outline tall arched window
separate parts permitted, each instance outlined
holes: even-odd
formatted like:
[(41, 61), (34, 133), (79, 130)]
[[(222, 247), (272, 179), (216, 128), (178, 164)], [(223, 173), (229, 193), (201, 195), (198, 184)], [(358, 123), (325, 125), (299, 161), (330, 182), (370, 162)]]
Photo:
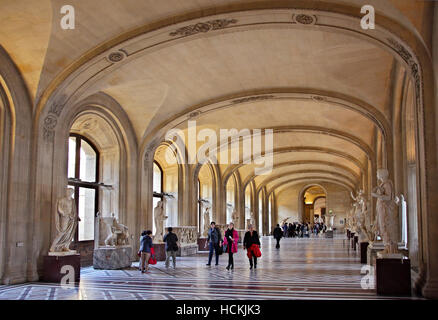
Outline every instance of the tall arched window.
[(74, 188), (74, 197), (80, 220), (78, 224), (78, 228), (75, 237), (74, 241), (94, 241), (94, 220), (98, 209), (99, 153), (96, 147), (86, 138), (80, 135), (70, 133), (68, 149), (68, 184)]
[[(163, 171), (161, 167), (158, 163), (158, 162), (154, 161), (153, 166), (153, 208), (155, 208), (158, 202), (163, 200)], [(155, 224), (153, 224), (153, 232), (155, 235)]]

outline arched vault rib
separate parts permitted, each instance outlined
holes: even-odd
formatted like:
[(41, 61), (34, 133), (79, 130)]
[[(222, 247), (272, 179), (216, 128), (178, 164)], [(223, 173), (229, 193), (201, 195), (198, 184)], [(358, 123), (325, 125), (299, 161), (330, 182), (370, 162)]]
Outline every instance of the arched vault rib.
[[(161, 123), (144, 136), (142, 140), (140, 153), (143, 153), (145, 149), (152, 149), (151, 143), (164, 139), (166, 132), (175, 127), (179, 126), (189, 120), (195, 120), (204, 114), (226, 108), (238, 107), (242, 104), (247, 103), (259, 99), (266, 101), (278, 99), (287, 100), (315, 100), (325, 103), (333, 104), (339, 107), (357, 112), (360, 116), (364, 117), (371, 121), (381, 132), (385, 140), (387, 150), (392, 150), (391, 130), (391, 126), (383, 113), (371, 105), (354, 97), (337, 92), (328, 91), (312, 88), (267, 88), (248, 92), (242, 92), (213, 99), (191, 107)], [(296, 130), (311, 132), (321, 132), (348, 140), (364, 150), (365, 153), (372, 157), (374, 153), (370, 147), (362, 140), (350, 134), (339, 130), (323, 128), (315, 126), (295, 126)], [(293, 130), (294, 126), (276, 127), (280, 130)]]
[[(257, 187), (257, 191), (258, 191), (269, 184), (275, 181), (285, 177), (292, 176), (296, 174), (324, 174), (333, 175), (347, 181), (353, 185), (354, 186), (356, 185), (355, 181), (352, 180), (348, 177), (339, 173), (327, 170), (299, 170), (297, 171), (292, 171), (284, 173), (280, 175), (273, 176), (267, 179), (260, 183), (261, 184)], [(313, 176), (309, 176), (310, 179)]]
[[(328, 148), (316, 147), (305, 146), (303, 147), (293, 147), (277, 148), (272, 151), (272, 156), (279, 154), (291, 152), (313, 152), (330, 154), (339, 157), (346, 159), (360, 169), (363, 175), (368, 169), (356, 158), (344, 152), (333, 149)], [(244, 165), (244, 163), (238, 163), (240, 164), (231, 165), (226, 169), (223, 175), (223, 183), (226, 183), (231, 174), (236, 170)], [(243, 162), (247, 161), (249, 162), (254, 161), (260, 158), (260, 157), (249, 159), (243, 159)], [(263, 155), (266, 156), (267, 154)]]
[(276, 185), (269, 189), (267, 193), (268, 196), (277, 189), (281, 187), (283, 187), (290, 184), (290, 185), (294, 185), (302, 182), (307, 183), (316, 183), (327, 182), (339, 185), (345, 188), (350, 191), (354, 191), (354, 187), (349, 185), (344, 182), (343, 181), (332, 178), (324, 177), (314, 177), (310, 178), (301, 178), (288, 180), (280, 183)]
[[(356, 178), (356, 180), (360, 181), (360, 176), (355, 173), (354, 171), (347, 167), (334, 162), (315, 160), (300, 160), (298, 161), (292, 161), (284, 162), (279, 164), (275, 164), (274, 168), (273, 170), (284, 167), (299, 165), (307, 164), (312, 165), (325, 165), (331, 167), (337, 168), (343, 170), (347, 172)], [(245, 190), (247, 185), (257, 177), (258, 176), (254, 174), (249, 176), (244, 180), (243, 185), (243, 189)]]

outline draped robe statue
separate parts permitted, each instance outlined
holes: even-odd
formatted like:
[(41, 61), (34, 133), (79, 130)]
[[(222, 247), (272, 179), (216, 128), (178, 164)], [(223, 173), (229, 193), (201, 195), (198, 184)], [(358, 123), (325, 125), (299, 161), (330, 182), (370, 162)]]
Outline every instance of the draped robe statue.
[(208, 237), (208, 233), (210, 226), (211, 219), (210, 218), (209, 207), (206, 207), (206, 208), (203, 215), (203, 237)]
[(250, 214), (250, 224), (254, 227), (252, 228), (256, 229), (256, 222), (254, 212), (251, 211)]
[(398, 217), (398, 210), (397, 210), (398, 199), (394, 194), (393, 182), (388, 178), (389, 174), (387, 169), (379, 169), (377, 172), (377, 176), (379, 183), (379, 185), (373, 189), (372, 196), (377, 198), (376, 209), (376, 223), (375, 221), (376, 228), (382, 238), (385, 248), (383, 252), (389, 254), (398, 253), (399, 222)]
[(55, 222), (57, 234), (50, 248), (50, 252), (67, 252), (71, 251), (69, 247), (74, 237), (79, 219), (76, 208), (75, 201), (73, 198), (74, 190), (71, 188), (67, 187), (65, 197), (58, 199), (57, 204), (57, 213), (55, 217)]
[(234, 209), (232, 213), (232, 222), (234, 223), (235, 227), (235, 228), (239, 228), (240, 225), (239, 224), (240, 219), (239, 215), (235, 209)]
[(164, 221), (168, 218), (165, 214), (164, 212), (165, 208), (165, 204), (164, 201), (159, 201), (158, 200), (157, 205), (154, 209), (154, 219), (156, 230), (154, 237), (155, 242), (162, 242), (163, 240), (164, 226)]

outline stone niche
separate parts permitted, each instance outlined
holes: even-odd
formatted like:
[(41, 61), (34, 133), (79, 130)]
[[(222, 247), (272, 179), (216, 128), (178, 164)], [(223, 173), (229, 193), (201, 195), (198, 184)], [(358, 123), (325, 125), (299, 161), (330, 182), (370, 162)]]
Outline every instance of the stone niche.
[(174, 227), (172, 232), (176, 234), (178, 238), (180, 244), (180, 248), (178, 249), (177, 256), (184, 256), (195, 255), (198, 251), (198, 234), (197, 227), (193, 226), (180, 226), (178, 227)]
[(120, 224), (113, 214), (111, 217), (101, 217), (99, 214), (95, 219), (95, 246), (93, 256), (93, 267), (96, 269), (106, 269), (110, 270), (126, 268), (130, 267), (132, 262), (132, 248), (129, 242), (129, 235), (128, 228), (122, 224)]

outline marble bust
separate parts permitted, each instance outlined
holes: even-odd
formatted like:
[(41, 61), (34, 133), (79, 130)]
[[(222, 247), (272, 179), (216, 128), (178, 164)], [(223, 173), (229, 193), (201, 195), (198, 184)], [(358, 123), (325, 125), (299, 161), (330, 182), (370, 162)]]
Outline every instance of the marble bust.
[(57, 233), (56, 237), (53, 241), (49, 251), (53, 253), (60, 252), (76, 252), (70, 250), (69, 247), (74, 237), (79, 219), (77, 213), (75, 201), (73, 197), (74, 189), (67, 187), (65, 189), (65, 196), (57, 200), (57, 213), (55, 216), (55, 222)]
[(154, 237), (154, 241), (157, 242), (162, 242), (163, 238), (164, 226), (164, 221), (168, 218), (165, 214), (165, 203), (163, 199), (163, 201), (159, 201), (158, 200), (157, 205), (154, 209), (154, 219), (156, 230)]
[(383, 254), (394, 254), (398, 253), (399, 222), (398, 219), (398, 211), (396, 207), (398, 203), (398, 199), (394, 194), (393, 182), (389, 178), (389, 174), (387, 169), (380, 169), (376, 171), (379, 185), (373, 189), (372, 194), (373, 197), (377, 198), (376, 207), (376, 223), (375, 221), (376, 228), (382, 239), (384, 246)]

